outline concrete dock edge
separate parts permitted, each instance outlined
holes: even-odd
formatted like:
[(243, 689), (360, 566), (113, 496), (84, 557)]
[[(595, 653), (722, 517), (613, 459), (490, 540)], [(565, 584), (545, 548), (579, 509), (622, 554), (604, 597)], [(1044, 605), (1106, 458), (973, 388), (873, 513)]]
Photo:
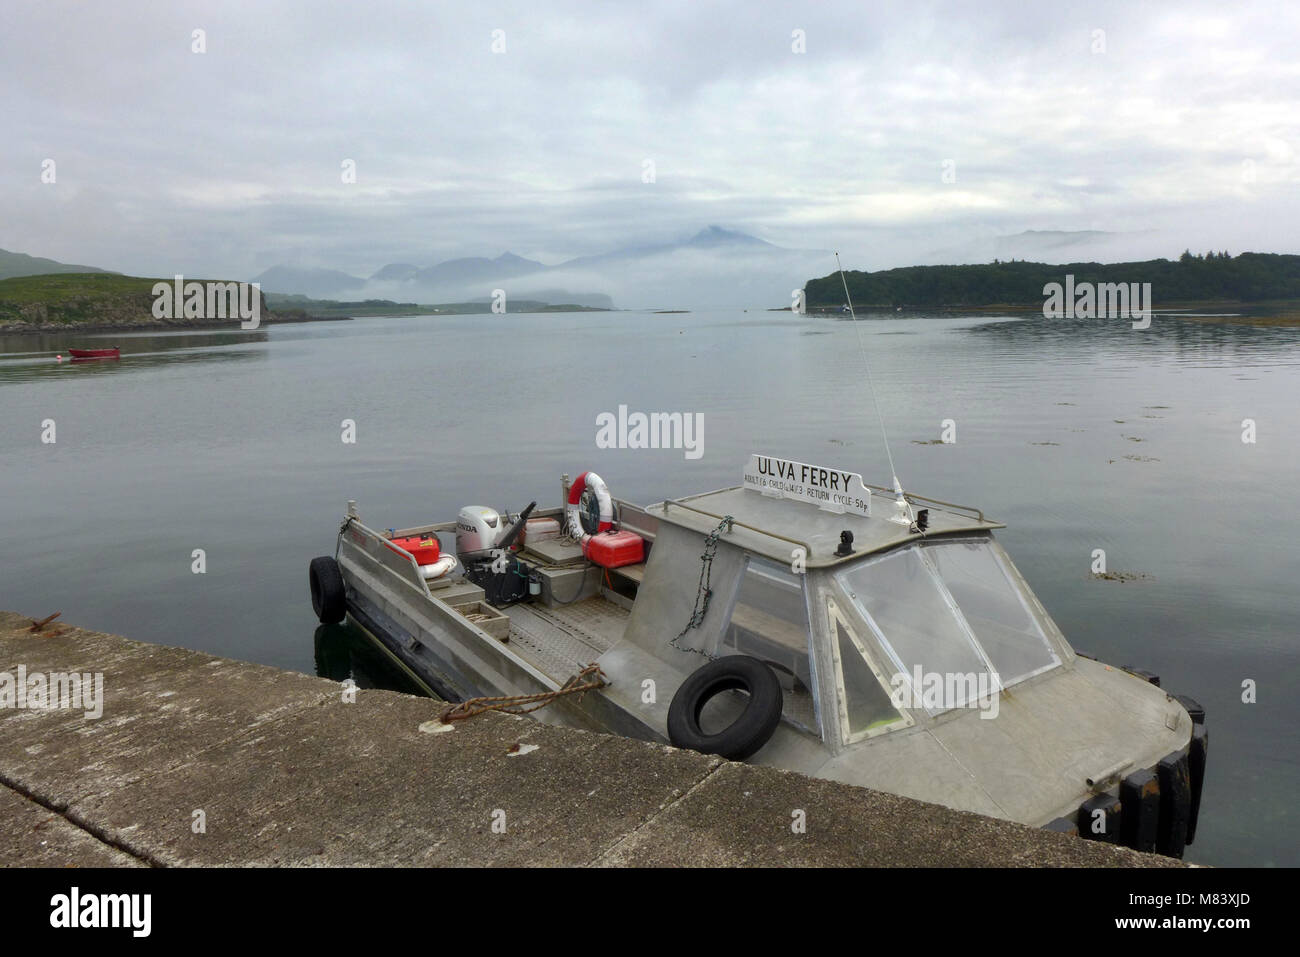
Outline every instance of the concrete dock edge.
[[(386, 691), (359, 690), (350, 704), (340, 685), (326, 679), (91, 631), (56, 621), (35, 633), (30, 617), (0, 611), (0, 675), (103, 674), (103, 715), (89, 718), (81, 709), (0, 708), (0, 866), (994, 866), (1170, 867), (1177, 861), (863, 789), (648, 743), (544, 725), (524, 717), (485, 713), (437, 733), (440, 702)], [(791, 827), (801, 811), (805, 832)]]

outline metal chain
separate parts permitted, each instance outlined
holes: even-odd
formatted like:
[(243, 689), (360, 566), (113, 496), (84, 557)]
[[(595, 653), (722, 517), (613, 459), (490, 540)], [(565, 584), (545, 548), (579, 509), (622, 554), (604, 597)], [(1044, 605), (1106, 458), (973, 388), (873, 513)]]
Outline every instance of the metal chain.
[(690, 630), (699, 627), (705, 619), (713, 592), (711, 586), (711, 569), (720, 536), (724, 531), (731, 532), (734, 518), (727, 514), (706, 538), (704, 552), (701, 557), (702, 564), (700, 579), (692, 615), (690, 619), (677, 636), (670, 641), (670, 645), (677, 650), (699, 654), (712, 661), (717, 657), (699, 649), (684, 647), (678, 643)]

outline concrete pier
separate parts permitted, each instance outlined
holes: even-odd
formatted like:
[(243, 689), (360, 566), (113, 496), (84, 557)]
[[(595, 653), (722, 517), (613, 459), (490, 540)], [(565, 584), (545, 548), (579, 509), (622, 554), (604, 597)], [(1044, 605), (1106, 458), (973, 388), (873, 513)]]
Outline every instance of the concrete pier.
[(341, 685), (325, 679), (85, 630), (57, 621), (34, 633), (30, 617), (0, 611), (0, 675), (103, 674), (103, 716), (91, 719), (82, 709), (0, 708), (0, 865), (9, 866), (461, 866), (465, 865), (868, 866), (1179, 866), (1179, 862), (889, 795), (643, 742), (543, 725), (525, 717), (486, 713), (437, 732), (441, 702), (389, 692), (359, 689), (350, 703)]

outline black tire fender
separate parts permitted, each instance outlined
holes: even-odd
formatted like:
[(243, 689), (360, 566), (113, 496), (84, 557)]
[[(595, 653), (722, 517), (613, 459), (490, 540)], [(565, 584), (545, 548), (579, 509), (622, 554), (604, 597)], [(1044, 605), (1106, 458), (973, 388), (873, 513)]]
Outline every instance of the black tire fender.
[(343, 620), (346, 613), (346, 602), (345, 587), (340, 568), (334, 558), (327, 556), (312, 558), (309, 567), (309, 582), (313, 610), (322, 624), (336, 624)]
[[(757, 658), (741, 655), (730, 655), (715, 660), (694, 671), (679, 687), (670, 704), (667, 721), (668, 736), (673, 746), (721, 756), (734, 761), (743, 761), (758, 751), (773, 735), (782, 714), (783, 698), (779, 681), (769, 666)], [(707, 702), (721, 692), (735, 689), (748, 692), (749, 701), (741, 715), (730, 726), (715, 734), (705, 734), (700, 725), (700, 716)]]

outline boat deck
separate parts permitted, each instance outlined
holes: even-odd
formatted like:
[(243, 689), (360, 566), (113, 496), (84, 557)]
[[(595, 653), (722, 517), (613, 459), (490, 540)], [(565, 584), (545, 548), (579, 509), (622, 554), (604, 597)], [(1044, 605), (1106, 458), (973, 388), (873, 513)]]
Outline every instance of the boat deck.
[(549, 608), (536, 604), (522, 604), (503, 609), (510, 619), (509, 641), (513, 650), (556, 681), (563, 682), (604, 654), (623, 636), (630, 613), (627, 609), (599, 596), (567, 605)]

